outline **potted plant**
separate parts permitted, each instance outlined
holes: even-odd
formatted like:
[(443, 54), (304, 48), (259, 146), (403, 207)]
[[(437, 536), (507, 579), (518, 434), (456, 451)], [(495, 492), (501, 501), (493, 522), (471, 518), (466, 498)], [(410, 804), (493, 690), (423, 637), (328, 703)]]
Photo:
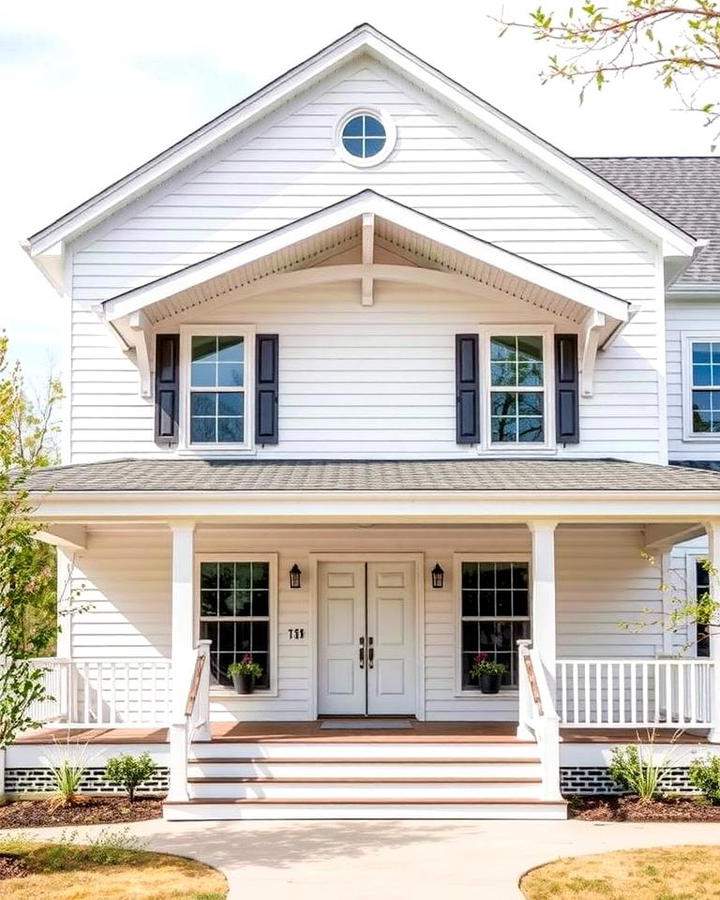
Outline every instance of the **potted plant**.
[(473, 665), (470, 671), (470, 676), (479, 682), (481, 692), (485, 694), (496, 694), (500, 691), (501, 680), (506, 668), (504, 664), (491, 660), (488, 653), (480, 653), (475, 656)]
[(259, 664), (255, 663), (250, 654), (246, 654), (239, 662), (235, 662), (229, 665), (227, 670), (228, 674), (232, 679), (235, 690), (241, 694), (249, 694), (253, 692), (256, 680), (262, 676), (263, 671)]

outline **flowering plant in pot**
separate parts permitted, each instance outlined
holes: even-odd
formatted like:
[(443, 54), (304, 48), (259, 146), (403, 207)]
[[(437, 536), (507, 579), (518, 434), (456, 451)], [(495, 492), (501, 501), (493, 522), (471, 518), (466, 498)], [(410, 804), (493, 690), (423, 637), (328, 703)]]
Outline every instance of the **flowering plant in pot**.
[(235, 690), (241, 694), (249, 694), (253, 692), (256, 680), (262, 676), (263, 671), (259, 664), (255, 663), (251, 655), (247, 653), (239, 662), (235, 662), (229, 665), (227, 670), (228, 674), (232, 679)]
[(490, 659), (489, 654), (484, 652), (477, 654), (474, 658), (473, 665), (469, 672), (470, 676), (478, 681), (480, 686), (481, 692), (487, 694), (494, 694), (499, 693), (502, 677), (506, 670), (505, 665)]

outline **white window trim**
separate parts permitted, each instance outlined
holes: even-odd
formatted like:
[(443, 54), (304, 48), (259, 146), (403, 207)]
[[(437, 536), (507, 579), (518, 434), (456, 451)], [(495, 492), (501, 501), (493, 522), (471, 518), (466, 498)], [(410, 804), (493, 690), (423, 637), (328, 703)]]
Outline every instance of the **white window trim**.
[(720, 442), (720, 433), (694, 433), (692, 426), (692, 393), (693, 389), (692, 370), (692, 353), (691, 344), (699, 342), (720, 342), (720, 332), (704, 331), (681, 331), (682, 353), (681, 386), (682, 400), (683, 442), (705, 442), (716, 443)]
[(531, 555), (527, 551), (517, 553), (489, 553), (483, 554), (453, 553), (453, 604), (454, 626), (455, 689), (453, 694), (457, 698), (490, 701), (516, 696), (519, 689), (515, 686), (503, 686), (497, 695), (483, 694), (477, 690), (464, 688), (462, 684), (462, 562), (516, 562), (527, 563), (529, 571), (528, 604), (529, 613), (527, 620), (530, 624), (530, 637), (532, 637), (533, 626), (532, 615), (532, 564)]
[[(337, 122), (334, 134), (334, 145), (337, 156), (343, 161), (357, 168), (370, 168), (378, 165), (387, 160), (395, 148), (397, 140), (397, 128), (392, 118), (385, 109), (371, 107), (356, 107), (348, 110)], [(380, 152), (370, 157), (364, 158), (354, 156), (345, 149), (342, 140), (342, 132), (348, 121), (358, 115), (368, 115), (378, 119), (384, 127), (386, 135), (385, 144)]]
[(204, 553), (195, 555), (194, 600), (195, 643), (200, 639), (200, 571), (202, 562), (263, 562), (269, 564), (269, 617), (268, 648), (270, 656), (269, 689), (260, 689), (248, 695), (237, 695), (232, 689), (223, 685), (211, 685), (211, 692), (221, 693), (226, 696), (230, 693), (239, 700), (255, 701), (278, 696), (278, 553), (268, 553), (240, 554), (234, 553)]
[[(534, 454), (538, 451), (555, 451), (557, 446), (555, 430), (555, 374), (554, 341), (555, 328), (553, 324), (529, 325), (506, 324), (482, 325), (479, 330), (480, 399), (481, 439), (479, 450), (484, 453), (491, 452), (495, 455), (523, 455)], [(545, 442), (512, 443), (492, 443), (491, 438), (491, 385), (490, 338), (497, 335), (518, 336), (539, 336), (543, 339), (544, 401), (543, 409)]]
[[(230, 453), (234, 456), (254, 453), (255, 337), (256, 325), (242, 324), (223, 325), (189, 325), (180, 327), (179, 392), (179, 408), (180, 412), (178, 449), (189, 454), (204, 456)], [(222, 442), (193, 444), (190, 440), (190, 380), (191, 340), (193, 336), (213, 336), (235, 335), (243, 337), (245, 358), (243, 391), (244, 395), (245, 413), (244, 419), (245, 441), (241, 443)]]

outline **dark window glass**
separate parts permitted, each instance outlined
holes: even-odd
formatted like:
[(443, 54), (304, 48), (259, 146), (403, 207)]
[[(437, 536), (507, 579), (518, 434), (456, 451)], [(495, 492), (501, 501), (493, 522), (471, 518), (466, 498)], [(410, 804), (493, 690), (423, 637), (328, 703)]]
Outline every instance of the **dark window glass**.
[(244, 387), (245, 351), (243, 336), (202, 336), (196, 335), (191, 338), (190, 405), (190, 443), (242, 443), (244, 439), (244, 392), (230, 389)]
[(692, 373), (692, 389), (691, 394), (692, 416), (692, 432), (697, 433), (720, 433), (720, 342), (699, 341), (691, 343), (692, 353), (691, 367)]
[(527, 562), (463, 562), (461, 568), (462, 597), (461, 610), (461, 653), (462, 687), (472, 689), (479, 686), (468, 676), (475, 656), (480, 652), (487, 652), (491, 658), (506, 665), (503, 685), (517, 685), (516, 658), (518, 640), (528, 637), (530, 633), (529, 610), (529, 566)]
[[(699, 561), (696, 564), (696, 598), (699, 602), (710, 590), (710, 578), (709, 573), (703, 563)], [(696, 623), (696, 653), (698, 657), (709, 657), (709, 628), (707, 624), (703, 623)]]
[(215, 682), (228, 685), (232, 683), (227, 673), (228, 666), (248, 654), (263, 668), (263, 675), (256, 683), (257, 688), (269, 688), (269, 666), (270, 658), (269, 635), (270, 631), (269, 612), (269, 564), (265, 562), (202, 562), (200, 570), (200, 636), (212, 642), (210, 650), (211, 675)]

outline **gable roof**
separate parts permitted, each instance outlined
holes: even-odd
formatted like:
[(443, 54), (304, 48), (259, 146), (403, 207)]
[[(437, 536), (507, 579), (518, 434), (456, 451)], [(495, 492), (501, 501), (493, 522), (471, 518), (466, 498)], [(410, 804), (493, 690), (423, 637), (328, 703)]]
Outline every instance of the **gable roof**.
[(696, 285), (720, 285), (720, 157), (617, 157), (613, 158), (583, 158), (578, 160), (602, 177), (658, 213), (699, 238), (708, 240), (708, 244), (683, 273), (676, 283), (676, 289)]
[[(632, 316), (630, 303), (453, 227), (370, 190), (365, 190), (354, 196), (175, 272), (106, 300), (102, 307), (107, 321), (118, 321), (181, 294), (190, 306), (212, 299), (249, 282), (257, 287), (258, 280), (273, 276), (279, 269), (288, 270), (287, 262), (281, 266), (271, 258), (296, 244), (301, 248), (300, 256), (306, 258), (328, 241), (311, 246), (307, 243), (354, 220), (359, 223), (369, 213), (379, 221), (375, 227), (393, 237), (392, 228), (402, 231), (403, 241), (408, 235), (422, 238), (426, 256), (454, 277), (459, 275), (467, 279), (470, 287), (481, 284), (579, 321), (592, 309), (608, 317), (603, 324), (603, 340)], [(323, 270), (329, 281), (361, 277), (362, 267), (345, 265)], [(412, 270), (405, 266), (373, 266), (377, 278), (411, 278)], [(241, 270), (261, 259), (267, 260), (263, 271), (254, 270), (246, 274)], [(225, 276), (239, 270), (232, 283)], [(427, 269), (423, 269), (423, 277), (428, 278)], [(192, 292), (199, 287), (196, 297)], [(568, 307), (574, 308), (574, 317)]]
[(26, 250), (42, 265), (41, 254), (52, 252), (61, 242), (69, 240), (220, 144), (353, 58), (366, 54), (383, 62), (475, 122), (520, 153), (569, 182), (609, 211), (622, 216), (631, 224), (661, 240), (667, 256), (689, 257), (696, 243), (690, 235), (620, 191), (580, 163), (568, 156), (368, 24), (362, 24), (223, 113), (124, 177), (31, 236), (26, 243)]

